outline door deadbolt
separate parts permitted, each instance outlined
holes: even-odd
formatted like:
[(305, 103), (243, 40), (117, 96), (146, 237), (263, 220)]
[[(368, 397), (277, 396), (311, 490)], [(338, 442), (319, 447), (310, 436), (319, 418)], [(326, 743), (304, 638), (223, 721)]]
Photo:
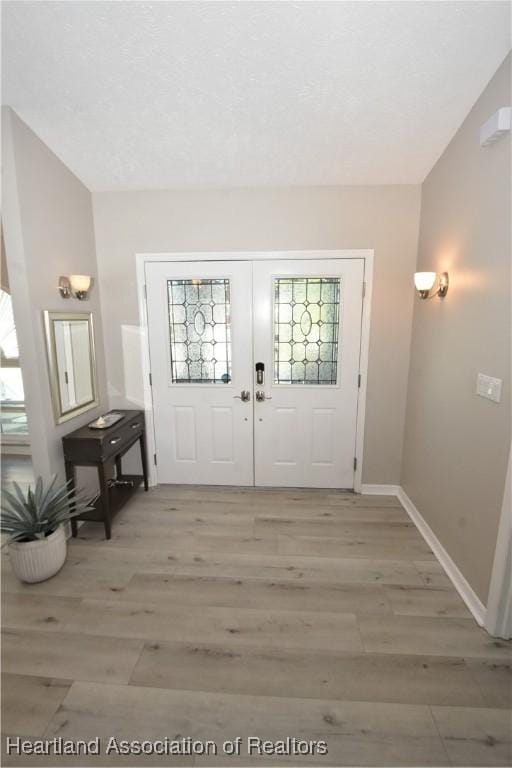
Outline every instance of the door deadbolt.
[(264, 384), (264, 367), (265, 369), (264, 363), (260, 362), (257, 362), (255, 366), (256, 372), (256, 382), (259, 386)]

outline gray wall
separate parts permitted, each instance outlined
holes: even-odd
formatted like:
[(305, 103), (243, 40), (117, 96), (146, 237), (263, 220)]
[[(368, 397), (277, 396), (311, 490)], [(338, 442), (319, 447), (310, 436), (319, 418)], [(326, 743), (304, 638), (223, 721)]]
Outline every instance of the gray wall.
[[(486, 603), (496, 542), (510, 440), (510, 368), (511, 358), (510, 274), (511, 260), (510, 223), (510, 133), (486, 149), (479, 146), (479, 127), (500, 107), (510, 105), (510, 57), (502, 65), (423, 184), (418, 270), (449, 271), (451, 284), (445, 300), (415, 301), (402, 478), (404, 489), (483, 602)], [(502, 400), (499, 405), (474, 395), (478, 371), (504, 379)]]
[(0, 273), (0, 277), (1, 289), (9, 293), (9, 285), (7, 265), (5, 250), (5, 247), (3, 231), (3, 226), (0, 225), (0, 244), (1, 250)]
[(140, 391), (140, 386), (126, 379), (138, 364), (125, 360), (130, 338), (136, 335), (134, 327), (139, 323), (136, 290), (135, 254), (146, 252), (371, 248), (375, 250), (375, 264), (363, 481), (369, 483), (398, 483), (400, 475), (413, 296), (411, 283), (416, 257), (420, 194), (418, 186), (365, 187), (173, 192), (98, 193), (93, 195), (99, 275), (101, 280), (108, 384), (111, 405), (115, 407), (130, 403), (130, 391)]
[[(3, 192), (2, 216), (8, 269), (23, 372), (34, 470), (46, 478), (53, 473), (63, 474), (61, 436), (89, 421), (106, 408), (106, 384), (99, 288), (97, 276), (91, 196), (88, 190), (10, 109), (2, 108)], [(42, 314), (44, 309), (64, 311), (92, 311), (94, 318), (100, 400), (100, 407), (58, 426), (54, 424), (47, 365)], [(63, 300), (57, 290), (58, 276), (73, 274), (91, 274), (96, 282), (88, 300), (81, 302), (75, 299)]]

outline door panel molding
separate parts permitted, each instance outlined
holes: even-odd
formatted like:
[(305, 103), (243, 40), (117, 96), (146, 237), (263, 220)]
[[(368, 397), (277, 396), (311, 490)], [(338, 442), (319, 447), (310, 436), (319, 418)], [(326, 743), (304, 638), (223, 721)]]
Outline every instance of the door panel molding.
[(138, 389), (140, 397), (132, 402), (145, 410), (147, 429), (147, 444), (150, 485), (158, 484), (157, 466), (153, 460), (156, 450), (152, 390), (150, 382), (151, 369), (148, 333), (147, 304), (145, 289), (146, 281), (146, 265), (157, 262), (236, 261), (260, 261), (326, 259), (364, 259), (364, 300), (362, 305), (360, 359), (359, 363), (360, 383), (358, 395), (355, 447), (356, 468), (354, 478), (354, 490), (360, 493), (362, 489), (362, 481), (364, 466), (364, 438), (367, 394), (367, 384), (373, 279), (374, 251), (370, 249), (318, 249), (320, 250), (268, 251), (149, 252), (135, 253), (139, 318), (141, 376)]

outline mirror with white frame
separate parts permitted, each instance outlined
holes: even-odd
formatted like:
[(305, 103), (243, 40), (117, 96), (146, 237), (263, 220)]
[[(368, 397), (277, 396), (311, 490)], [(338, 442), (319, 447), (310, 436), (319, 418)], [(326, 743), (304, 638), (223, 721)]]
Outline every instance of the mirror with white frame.
[(97, 388), (96, 367), (94, 348), (93, 320), (91, 313), (72, 313), (45, 311), (44, 315), (50, 384), (55, 420), (58, 424), (96, 407), (99, 403)]

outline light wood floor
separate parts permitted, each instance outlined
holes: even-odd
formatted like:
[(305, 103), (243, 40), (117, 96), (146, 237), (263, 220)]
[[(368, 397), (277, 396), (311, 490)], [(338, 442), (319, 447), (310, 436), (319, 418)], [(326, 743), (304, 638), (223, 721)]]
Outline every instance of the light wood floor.
[(151, 739), (184, 736), (221, 742), (238, 737), (257, 736), (273, 740), (289, 737), (327, 741), (329, 753), (323, 758), (247, 758), (244, 747), (241, 757), (126, 758), (3, 758), (3, 765), (334, 765), (411, 766), (444, 765), (511, 766), (511, 644), (491, 638), (477, 626), (397, 500), (392, 497), (367, 497), (338, 492), (162, 487), (140, 494), (115, 519), (112, 541), (105, 542), (102, 525), (85, 524), (70, 544), (67, 564), (55, 578), (38, 585), (21, 585), (10, 572), (6, 557), (3, 563), (3, 733), (30, 737), (101, 738)]

